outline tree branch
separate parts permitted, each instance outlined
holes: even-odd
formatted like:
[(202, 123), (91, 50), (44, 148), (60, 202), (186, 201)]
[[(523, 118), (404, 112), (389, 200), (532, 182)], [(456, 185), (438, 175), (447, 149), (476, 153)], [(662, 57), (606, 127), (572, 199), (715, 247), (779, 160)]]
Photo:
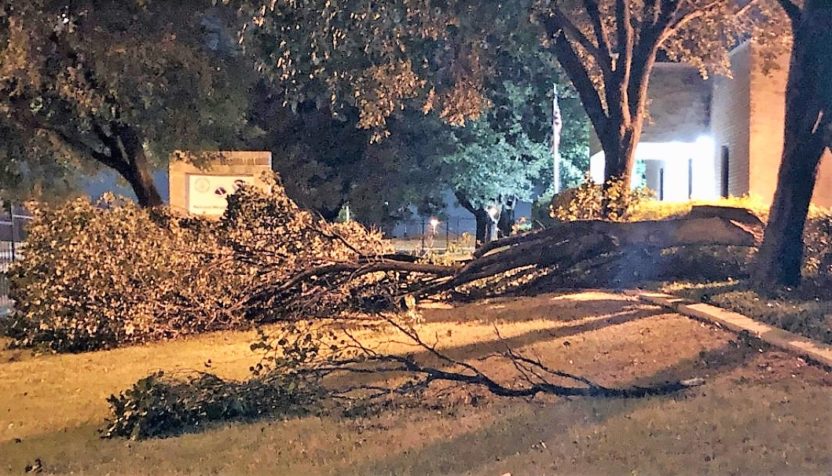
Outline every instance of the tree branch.
[(21, 99), (9, 101), (11, 106), (9, 110), (13, 119), (24, 127), (34, 130), (39, 130), (47, 133), (70, 149), (81, 155), (90, 157), (104, 165), (113, 169), (120, 173), (124, 170), (124, 164), (113, 157), (98, 150), (81, 139), (68, 133), (59, 127), (46, 121), (29, 111), (23, 112), (24, 107), (19, 104)]
[(629, 70), (633, 51), (634, 33), (632, 23), (632, 17), (629, 5), (628, 0), (616, 0), (616, 13), (617, 39), (618, 55), (616, 61), (616, 73), (620, 76), (624, 83), (627, 83), (629, 79)]
[[(670, 17), (668, 22), (663, 25), (659, 25), (661, 32), (658, 37), (658, 45), (660, 46), (666, 41), (676, 35), (680, 30), (693, 21), (702, 17), (719, 7), (724, 2), (721, 0), (715, 0), (709, 4), (694, 9), (678, 18), (674, 19), (675, 13)], [(677, 6), (676, 11), (680, 9)], [(754, 2), (752, 1), (749, 5)]]
[(598, 0), (583, 0), (586, 12), (591, 21), (592, 25), (599, 48), (604, 55), (612, 62), (612, 50), (607, 32), (603, 24), (603, 19), (600, 10)]
[(592, 80), (586, 66), (563, 33), (554, 18), (550, 16), (543, 20), (547, 35), (552, 39), (554, 51), (561, 65), (564, 69), (575, 87), (586, 111), (599, 135), (603, 135), (608, 127), (608, 112), (604, 106), (601, 97)]
[(561, 9), (555, 7), (553, 19), (561, 30), (569, 37), (575, 41), (593, 57), (604, 75), (609, 76), (612, 71), (613, 60), (610, 51), (604, 51), (593, 43), (568, 17)]

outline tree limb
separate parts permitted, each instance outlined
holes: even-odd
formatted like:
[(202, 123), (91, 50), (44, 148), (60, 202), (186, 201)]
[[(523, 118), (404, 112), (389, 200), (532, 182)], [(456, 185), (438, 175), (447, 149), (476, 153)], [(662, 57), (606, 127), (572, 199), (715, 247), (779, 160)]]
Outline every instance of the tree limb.
[(554, 20), (562, 31), (569, 37), (575, 41), (593, 57), (606, 78), (611, 74), (613, 65), (611, 53), (604, 51), (593, 43), (569, 18), (559, 7), (554, 7)]
[(600, 51), (612, 62), (612, 50), (607, 32), (603, 24), (603, 19), (600, 10), (598, 0), (583, 0), (586, 12), (590, 19)]
[(693, 9), (687, 13), (677, 18), (671, 20), (663, 26), (660, 26), (661, 32), (658, 38), (658, 46), (663, 45), (667, 40), (671, 38), (687, 25), (693, 21), (702, 17), (718, 8), (723, 2), (723, 0), (716, 0), (707, 5)]
[(598, 134), (603, 135), (608, 127), (608, 112), (603, 103), (601, 97), (592, 80), (586, 66), (568, 40), (561, 32), (558, 23), (551, 17), (547, 17), (543, 21), (547, 34), (553, 43), (553, 48), (557, 57), (576, 89), (583, 105)]

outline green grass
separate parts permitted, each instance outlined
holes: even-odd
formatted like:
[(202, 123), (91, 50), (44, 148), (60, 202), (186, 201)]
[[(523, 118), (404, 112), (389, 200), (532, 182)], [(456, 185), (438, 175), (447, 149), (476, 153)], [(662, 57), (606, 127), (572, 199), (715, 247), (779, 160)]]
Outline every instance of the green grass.
[[(85, 354), (33, 356), (21, 351), (0, 352), (0, 470), (18, 474), (38, 457), (48, 473), (119, 474), (505, 474), (827, 474), (832, 465), (829, 443), (832, 439), (832, 376), (789, 355), (737, 341), (734, 335), (616, 294), (588, 292), (478, 302), (450, 309), (426, 309), (421, 331), (438, 339), (442, 350), (480, 366), (503, 382), (511, 382), (513, 370), (480, 359), (506, 346), (540, 357), (549, 366), (583, 375), (605, 385), (645, 384), (669, 379), (703, 377), (707, 384), (677, 395), (631, 400), (558, 398), (498, 399), (469, 387), (414, 407), (393, 407), (381, 413), (351, 418), (335, 413), (284, 420), (222, 425), (174, 438), (136, 442), (100, 439), (97, 433), (108, 413), (104, 398), (154, 370), (205, 369), (209, 358), (212, 371), (226, 378), (243, 378), (256, 358), (248, 349), (254, 333), (219, 333), (185, 340)], [(409, 351), (406, 347), (390, 342), (392, 351)], [(389, 343), (389, 334), (370, 337)], [(495, 338), (495, 324), (506, 340)]]
[(774, 293), (766, 293), (753, 289), (745, 281), (725, 281), (723, 282), (699, 283), (682, 282), (666, 283), (658, 287), (660, 291), (712, 304), (747, 316), (778, 327), (832, 345), (832, 290), (808, 284), (797, 289), (784, 289)]

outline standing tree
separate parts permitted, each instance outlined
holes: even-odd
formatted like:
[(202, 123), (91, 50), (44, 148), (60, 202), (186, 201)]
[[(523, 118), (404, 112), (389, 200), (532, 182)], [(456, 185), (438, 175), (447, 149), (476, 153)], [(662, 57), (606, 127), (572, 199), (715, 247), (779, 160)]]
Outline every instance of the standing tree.
[(164, 162), (174, 149), (205, 149), (233, 143), (244, 123), (246, 81), (232, 75), (242, 70), (234, 53), (233, 35), (226, 37), (222, 9), (211, 9), (211, 0), (164, 1), (158, 0), (34, 0), (26, 2), (0, 0), (0, 124), (6, 143), (0, 150), (6, 179), (19, 184), (38, 180), (31, 175), (46, 168), (53, 175), (68, 176), (82, 165), (91, 173), (101, 166), (112, 169), (130, 185), (142, 207), (159, 205), (163, 202), (150, 174), (154, 165)]
[(542, 2), (535, 16), (545, 29), (546, 40), (578, 92), (605, 154), (605, 176), (620, 178), (629, 187), (635, 161), (635, 148), (639, 141), (647, 112), (649, 79), (656, 61), (660, 56), (673, 61), (687, 62), (698, 66), (703, 74), (727, 71), (729, 51), (737, 42), (758, 32), (761, 39), (772, 40), (772, 47), (776, 46), (778, 28), (770, 7), (764, 0), (737, 1), (733, 0), (584, 0), (575, 2), (556, 1)]
[(793, 44), (786, 93), (786, 108), (784, 146), (777, 187), (764, 237), (753, 275), (754, 283), (761, 287), (798, 285), (800, 281), (804, 247), (803, 238), (804, 228), (816, 180), (819, 163), (825, 149), (832, 148), (832, 47), (832, 2), (825, 0), (807, 0), (802, 8), (790, 0), (779, 0), (790, 19), (793, 32)]
[[(461, 206), (473, 214), (476, 220), (476, 241), (480, 243), (497, 239), (497, 227), (504, 236), (510, 234), (513, 221), (513, 210), (518, 200), (530, 201), (538, 197), (553, 180), (551, 173), (552, 157), (548, 139), (550, 132), (546, 95), (537, 94), (534, 88), (506, 82), (501, 89), (503, 93), (494, 99), (494, 104), (483, 117), (462, 127), (449, 128), (448, 135), (435, 138), (452, 146), (452, 152), (435, 156), (442, 166), (443, 178), (454, 192)], [(566, 147), (582, 151), (588, 156), (585, 143), (566, 143)], [(586, 124), (580, 115), (572, 115), (573, 126), (581, 127)]]
[[(537, 82), (535, 87), (525, 82), (520, 84), (507, 80), (499, 87), (490, 88), (492, 105), (480, 119), (467, 122), (465, 126), (450, 126), (433, 117), (414, 113), (405, 113), (403, 118), (393, 121), (390, 128), (391, 136), (386, 140), (403, 146), (401, 154), (406, 154), (408, 149), (419, 143), (417, 156), (422, 158), (420, 166), (436, 171), (438, 182), (434, 185), (435, 189), (452, 191), (460, 205), (472, 214), (476, 221), (476, 240), (480, 244), (497, 238), (498, 230), (504, 235), (511, 234), (514, 208), (518, 201), (530, 201), (538, 197), (553, 181), (551, 170), (552, 159), (549, 139), (551, 134), (550, 90), (545, 81)], [(568, 183), (581, 175), (580, 166), (574, 163), (588, 160), (587, 138), (581, 134), (587, 131), (587, 121), (578, 101), (564, 101), (564, 115), (567, 125), (562, 150), (564, 158), (563, 175)], [(410, 136), (411, 140), (402, 140), (403, 133)]]

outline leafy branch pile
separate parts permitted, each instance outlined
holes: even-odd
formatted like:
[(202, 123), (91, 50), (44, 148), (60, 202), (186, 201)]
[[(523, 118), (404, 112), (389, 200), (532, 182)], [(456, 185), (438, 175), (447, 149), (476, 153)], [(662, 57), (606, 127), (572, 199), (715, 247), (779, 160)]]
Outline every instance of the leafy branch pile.
[(23, 258), (10, 268), (11, 289), (10, 297), (15, 300), (15, 312), (3, 325), (5, 333), (13, 339), (16, 346), (43, 346), (55, 351), (84, 351), (156, 339), (172, 338), (185, 334), (237, 327), (243, 324), (235, 307), (235, 298), (246, 277), (235, 271), (227, 252), (218, 240), (210, 223), (195, 219), (183, 219), (163, 210), (148, 211), (126, 200), (107, 197), (96, 204), (83, 197), (53, 208), (31, 206), (34, 218), (28, 228), (28, 237)]
[(136, 440), (157, 437), (172, 436), (183, 432), (197, 430), (211, 423), (234, 421), (303, 413), (304, 405), (312, 401), (313, 396), (304, 394), (277, 374), (251, 379), (241, 382), (225, 381), (211, 374), (201, 373), (184, 377), (169, 376), (160, 371), (139, 380), (130, 389), (108, 398), (113, 416), (102, 433), (105, 438), (124, 437)]
[[(145, 437), (195, 429), (205, 422), (258, 416), (247, 410), (249, 399), (239, 404), (241, 385), (251, 385), (250, 392), (274, 391), (276, 400), (260, 396), (267, 403), (261, 415), (289, 414), (307, 409), (310, 405), (332, 403), (371, 404), (396, 395), (420, 395), (434, 386), (472, 386), (499, 396), (530, 396), (541, 394), (627, 398), (675, 392), (701, 383), (698, 379), (663, 383), (643, 387), (611, 388), (577, 375), (550, 368), (543, 362), (510, 349), (488, 356), (515, 370), (513, 378), (499, 378), (480, 366), (455, 358), (421, 336), (411, 314), (399, 311), (412, 308), (413, 300), (456, 293), (494, 292), (526, 288), (583, 266), (602, 268), (633, 249), (661, 250), (672, 247), (725, 245), (750, 248), (758, 242), (760, 222), (753, 217), (723, 216), (724, 210), (702, 210), (676, 220), (628, 223), (601, 221), (561, 222), (550, 228), (497, 241), (480, 248), (467, 263), (418, 262), (409, 257), (389, 253), (378, 236), (354, 225), (329, 225), (304, 212), (282, 194), (266, 194), (250, 187), (231, 198), (228, 212), (219, 224), (223, 243), (231, 251), (234, 261), (257, 277), (249, 282), (240, 305), (249, 321), (281, 323), (269, 334), (263, 333), (252, 348), (263, 353), (250, 381), (240, 384), (207, 377), (174, 380), (161, 385), (153, 380), (110, 400), (114, 417), (107, 436)], [(417, 352), (400, 355), (381, 344), (376, 346), (363, 333), (366, 326), (394, 335), (388, 342), (405, 342)], [(278, 390), (268, 390), (262, 382), (282, 382)], [(300, 398), (286, 400), (287, 390)]]
[[(162, 209), (145, 210), (128, 201), (109, 197), (96, 204), (81, 198), (54, 208), (32, 206), (34, 219), (29, 226), (25, 256), (10, 269), (15, 312), (0, 322), (3, 332), (12, 338), (14, 346), (38, 346), (61, 352), (78, 352), (171, 338), (194, 333), (246, 327), (253, 323), (280, 319), (287, 313), (280, 306), (253, 308), (248, 303), (264, 281), (280, 284), (308, 269), (330, 263), (355, 260), (366, 254), (381, 254), (386, 251), (380, 235), (353, 223), (332, 226), (291, 202), (275, 178), (267, 191), (251, 187), (232, 196), (226, 214), (218, 221), (181, 217)], [(348, 292), (327, 300), (327, 306), (351, 296)]]

